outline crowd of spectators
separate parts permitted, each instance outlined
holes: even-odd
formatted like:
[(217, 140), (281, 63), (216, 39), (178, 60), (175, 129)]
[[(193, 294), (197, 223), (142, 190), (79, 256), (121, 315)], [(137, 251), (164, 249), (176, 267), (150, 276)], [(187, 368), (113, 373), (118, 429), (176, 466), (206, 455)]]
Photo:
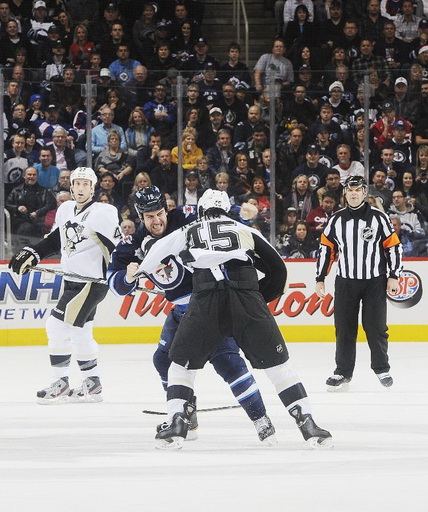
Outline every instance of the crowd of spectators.
[[(222, 62), (213, 57), (205, 32), (203, 0), (147, 1), (71, 0), (0, 0), (0, 64), (5, 83), (4, 104), (4, 177), (6, 206), (11, 213), (17, 247), (52, 230), (57, 206), (69, 197), (69, 173), (78, 165), (86, 165), (88, 148), (87, 105), (81, 87), (89, 74), (97, 87), (91, 106), (90, 144), (94, 169), (99, 178), (95, 199), (117, 206), (126, 234), (140, 224), (131, 198), (139, 187), (154, 184), (167, 196), (169, 209), (177, 205), (179, 152), (184, 173), (184, 204), (194, 204), (208, 187), (226, 190), (234, 203), (252, 202), (259, 210), (251, 225), (268, 237), (271, 220), (270, 189), (271, 168), (269, 83), (275, 82), (275, 213), (277, 249), (288, 258), (313, 257), (325, 223), (343, 205), (342, 186), (348, 175), (365, 175), (364, 159), (369, 159), (370, 175), (369, 202), (389, 213), (407, 256), (428, 256), (428, 10), (422, 0), (328, 0), (279, 0), (264, 5), (276, 16), (277, 34), (267, 51), (250, 70), (240, 59), (240, 44), (231, 42)], [(184, 82), (182, 137), (178, 140), (176, 83), (179, 75)], [(370, 86), (369, 128), (365, 126), (363, 80), (367, 74)], [(365, 143), (365, 130), (369, 130), (369, 147)]]

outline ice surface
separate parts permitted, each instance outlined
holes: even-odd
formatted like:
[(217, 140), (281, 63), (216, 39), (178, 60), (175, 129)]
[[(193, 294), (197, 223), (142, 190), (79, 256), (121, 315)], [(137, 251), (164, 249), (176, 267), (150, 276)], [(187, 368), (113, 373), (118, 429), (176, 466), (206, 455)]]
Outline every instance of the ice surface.
[[(428, 510), (428, 343), (390, 343), (390, 354), (394, 387), (387, 389), (382, 387), (370, 369), (367, 344), (358, 343), (356, 371), (348, 393), (326, 393), (324, 382), (334, 368), (334, 343), (300, 343), (289, 345), (292, 360), (311, 397), (315, 422), (332, 432), (336, 447), (330, 451), (312, 451), (305, 445), (295, 424), (284, 410), (263, 372), (254, 371), (280, 442), (276, 447), (265, 447), (259, 441), (253, 426), (241, 409), (200, 413), (199, 441), (185, 443), (183, 451), (173, 453), (154, 450), (155, 426), (166, 417), (141, 414), (143, 409), (165, 410), (163, 391), (151, 361), (155, 345), (103, 345), (99, 348), (105, 402), (98, 404), (69, 404), (57, 406), (40, 406), (35, 401), (35, 393), (51, 381), (46, 347), (0, 347), (0, 512), (59, 512), (210, 511), (353, 512)], [(209, 365), (198, 374), (196, 384), (199, 407), (234, 405), (234, 399), (228, 387)], [(70, 379), (73, 387), (80, 382), (75, 370)]]

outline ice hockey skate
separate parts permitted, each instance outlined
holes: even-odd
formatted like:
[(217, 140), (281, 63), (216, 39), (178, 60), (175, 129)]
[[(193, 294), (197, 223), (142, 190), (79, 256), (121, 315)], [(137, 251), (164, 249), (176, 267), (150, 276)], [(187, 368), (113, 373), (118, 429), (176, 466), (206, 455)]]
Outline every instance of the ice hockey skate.
[[(195, 408), (190, 414), (190, 423), (187, 435), (185, 441), (194, 441), (198, 439), (198, 433), (197, 431), (198, 427), (198, 423), (196, 407), (196, 398), (194, 395), (192, 402)], [(164, 430), (169, 426), (168, 422), (164, 422), (158, 425), (156, 429), (158, 433)]]
[(317, 426), (313, 419), (311, 414), (302, 414), (301, 408), (299, 405), (295, 405), (289, 412), (295, 418), (297, 425), (303, 436), (311, 448), (316, 449), (329, 449), (333, 448), (333, 444), (332, 435), (327, 431)]
[(155, 448), (159, 449), (174, 450), (181, 449), (187, 436), (191, 421), (190, 422), (190, 417), (195, 408), (193, 404), (186, 402), (184, 405), (184, 412), (178, 412), (174, 414), (172, 422), (170, 424), (166, 423), (161, 424), (158, 428), (160, 427), (155, 437)]
[(89, 377), (85, 379), (80, 387), (71, 390), (68, 397), (68, 402), (75, 402), (90, 403), (101, 402), (103, 401), (102, 390), (101, 382), (99, 377), (93, 376), (95, 377)]
[(68, 400), (68, 396), (70, 392), (69, 382), (68, 377), (62, 377), (53, 383), (48, 387), (42, 390), (37, 392), (37, 403), (44, 405), (56, 405), (66, 403)]
[(376, 374), (381, 384), (385, 387), (391, 387), (393, 384), (393, 379), (389, 372), (383, 372), (385, 373)]
[(262, 443), (268, 446), (272, 446), (278, 443), (275, 434), (275, 429), (269, 417), (266, 415), (254, 421), (254, 424), (259, 438)]
[(341, 375), (333, 375), (327, 379), (326, 382), (327, 387), (327, 391), (332, 392), (343, 391), (347, 391), (349, 388), (349, 383), (351, 380), (351, 378), (348, 378)]

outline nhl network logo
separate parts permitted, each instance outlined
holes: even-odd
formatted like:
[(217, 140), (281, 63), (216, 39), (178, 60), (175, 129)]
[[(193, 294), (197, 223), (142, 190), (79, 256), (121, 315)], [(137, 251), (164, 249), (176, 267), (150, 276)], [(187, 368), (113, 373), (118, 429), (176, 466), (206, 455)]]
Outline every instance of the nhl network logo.
[(366, 227), (361, 230), (361, 237), (363, 240), (368, 242), (373, 240), (374, 236), (374, 229), (370, 227)]

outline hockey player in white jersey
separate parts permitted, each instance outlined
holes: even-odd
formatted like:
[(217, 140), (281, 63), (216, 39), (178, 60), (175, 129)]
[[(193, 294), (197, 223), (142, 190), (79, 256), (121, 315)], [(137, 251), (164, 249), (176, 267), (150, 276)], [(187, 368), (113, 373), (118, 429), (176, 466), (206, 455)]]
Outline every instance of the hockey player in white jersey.
[[(283, 294), (287, 274), (284, 262), (275, 249), (255, 230), (232, 220), (227, 214), (231, 207), (227, 193), (208, 189), (198, 202), (199, 220), (174, 232), (152, 244), (135, 275), (155, 273), (173, 255), (180, 258), (185, 265), (193, 269), (193, 291), (186, 314), (182, 318), (169, 352), (172, 363), (169, 369), (167, 395), (168, 424), (155, 435), (156, 447), (162, 449), (180, 449), (187, 435), (192, 409), (191, 400), (196, 370), (204, 366), (209, 355), (225, 336), (232, 336), (254, 368), (263, 369), (274, 385), (281, 401), (295, 421), (303, 436), (312, 448), (328, 448), (332, 446), (332, 437), (329, 432), (318, 427), (312, 417), (311, 406), (304, 387), (291, 364), (284, 340), (275, 321), (266, 304)], [(259, 281), (255, 267), (265, 270), (265, 277)]]
[[(93, 321), (97, 306), (106, 296), (108, 289), (106, 285), (65, 277), (64, 282), (64, 290), (57, 304), (46, 322), (49, 352), (54, 381), (51, 385), (37, 393), (37, 401), (41, 404), (58, 404), (68, 402), (102, 402), (102, 389), (97, 361), (98, 346), (93, 337)], [(74, 201), (67, 201), (58, 208), (56, 216), (56, 229), (37, 245), (24, 247), (9, 261), (9, 267), (18, 274), (25, 274), (42, 259), (60, 251), (62, 269), (66, 272), (104, 279), (110, 255), (120, 239), (117, 209), (111, 205), (95, 202), (93, 198), (97, 178), (93, 170), (87, 167), (78, 167), (72, 173), (70, 179)], [(73, 390), (69, 385), (69, 373), (71, 359), (73, 352), (81, 372), (82, 384)]]

